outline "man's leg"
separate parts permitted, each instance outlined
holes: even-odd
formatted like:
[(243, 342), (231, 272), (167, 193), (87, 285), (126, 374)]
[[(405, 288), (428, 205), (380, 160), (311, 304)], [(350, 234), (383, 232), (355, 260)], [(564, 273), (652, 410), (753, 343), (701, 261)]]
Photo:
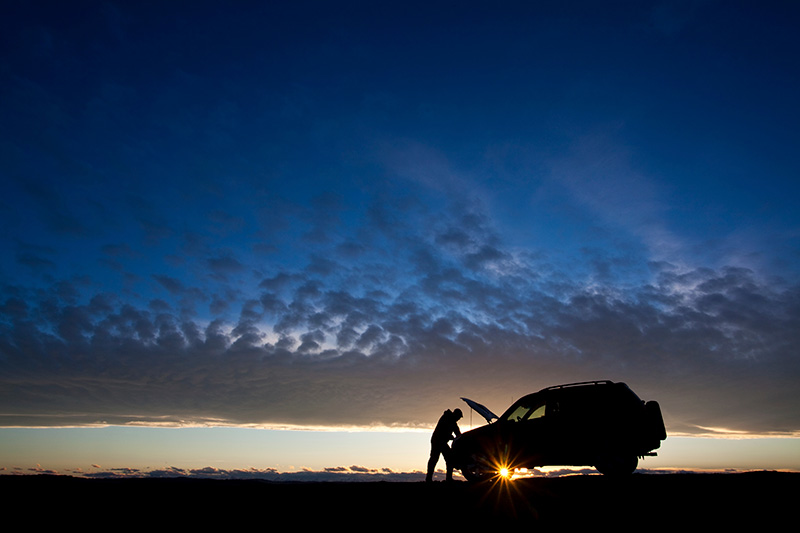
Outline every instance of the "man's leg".
[(439, 448), (435, 445), (432, 444), (431, 448), (430, 457), (428, 462), (427, 469), (426, 482), (431, 482), (435, 468), (439, 458), (440, 452)]
[(428, 460), (428, 475), (425, 477), (425, 481), (433, 481), (433, 471), (436, 470), (436, 465), (439, 461), (439, 454), (443, 455), (445, 454), (445, 450), (449, 450), (446, 443), (442, 444), (437, 442), (431, 442), (431, 456)]
[(452, 463), (451, 450), (449, 446), (445, 445), (442, 450), (442, 454), (445, 460), (446, 464), (446, 481), (453, 481), (453, 475), (454, 467)]

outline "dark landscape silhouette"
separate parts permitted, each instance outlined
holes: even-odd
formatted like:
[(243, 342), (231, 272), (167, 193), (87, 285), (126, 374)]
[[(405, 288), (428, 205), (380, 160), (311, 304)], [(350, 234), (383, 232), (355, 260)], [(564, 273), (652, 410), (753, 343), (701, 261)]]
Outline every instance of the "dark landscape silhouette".
[(794, 518), (800, 474), (770, 471), (722, 474), (635, 474), (621, 479), (592, 475), (477, 482), (311, 482), (285, 483), (260, 480), (160, 479), (87, 479), (64, 476), (0, 476), (0, 484), (9, 512), (59, 524), (81, 519), (92, 530), (123, 521), (148, 526), (273, 527), (288, 516), (292, 527), (345, 525), (348, 530), (370, 530), (390, 524), (406, 527), (474, 528), (478, 526), (538, 528), (595, 529), (601, 525), (619, 530), (648, 530), (691, 525), (722, 527), (726, 526), (771, 528)]

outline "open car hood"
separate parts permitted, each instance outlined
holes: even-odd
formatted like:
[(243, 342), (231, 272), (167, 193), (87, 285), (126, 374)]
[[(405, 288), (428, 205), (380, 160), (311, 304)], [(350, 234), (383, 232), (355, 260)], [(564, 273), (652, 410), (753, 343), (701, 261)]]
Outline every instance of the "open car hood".
[(462, 397), (461, 399), (469, 405), (471, 409), (477, 412), (486, 419), (487, 423), (491, 423), (493, 420), (498, 419), (498, 416), (496, 415), (490, 410), (481, 404), (467, 398)]

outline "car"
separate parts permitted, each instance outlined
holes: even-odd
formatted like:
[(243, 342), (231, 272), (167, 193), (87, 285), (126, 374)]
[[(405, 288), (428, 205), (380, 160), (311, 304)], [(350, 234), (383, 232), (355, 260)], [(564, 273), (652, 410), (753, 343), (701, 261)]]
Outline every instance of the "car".
[(471, 408), (486, 418), (488, 424), (465, 432), (455, 439), (452, 445), (450, 460), (468, 481), (477, 481), (518, 469), (557, 465), (570, 466), (592, 466), (604, 475), (615, 476), (629, 475), (636, 470), (640, 457), (652, 456), (666, 438), (666, 432), (659, 404), (655, 401), (644, 402), (625, 383), (602, 380), (566, 384), (549, 387), (523, 397), (514, 403), (499, 417), (482, 405), (466, 398), (462, 398)]

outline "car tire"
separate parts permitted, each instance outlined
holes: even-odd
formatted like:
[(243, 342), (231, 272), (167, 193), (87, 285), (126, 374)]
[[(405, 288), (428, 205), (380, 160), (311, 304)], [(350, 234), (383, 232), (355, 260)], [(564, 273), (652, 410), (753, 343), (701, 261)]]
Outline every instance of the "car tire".
[(471, 463), (461, 467), (460, 470), (465, 479), (470, 482), (478, 482), (483, 481), (492, 477), (494, 473), (485, 468), (486, 460), (482, 457), (480, 458), (474, 455), (471, 458)]
[(463, 468), (461, 471), (462, 474), (467, 481), (473, 483), (479, 482), (485, 478), (480, 471), (474, 469), (468, 468)]
[(635, 471), (638, 465), (638, 457), (635, 455), (615, 454), (611, 454), (606, 456), (594, 466), (602, 475), (613, 477), (621, 477), (630, 475)]

